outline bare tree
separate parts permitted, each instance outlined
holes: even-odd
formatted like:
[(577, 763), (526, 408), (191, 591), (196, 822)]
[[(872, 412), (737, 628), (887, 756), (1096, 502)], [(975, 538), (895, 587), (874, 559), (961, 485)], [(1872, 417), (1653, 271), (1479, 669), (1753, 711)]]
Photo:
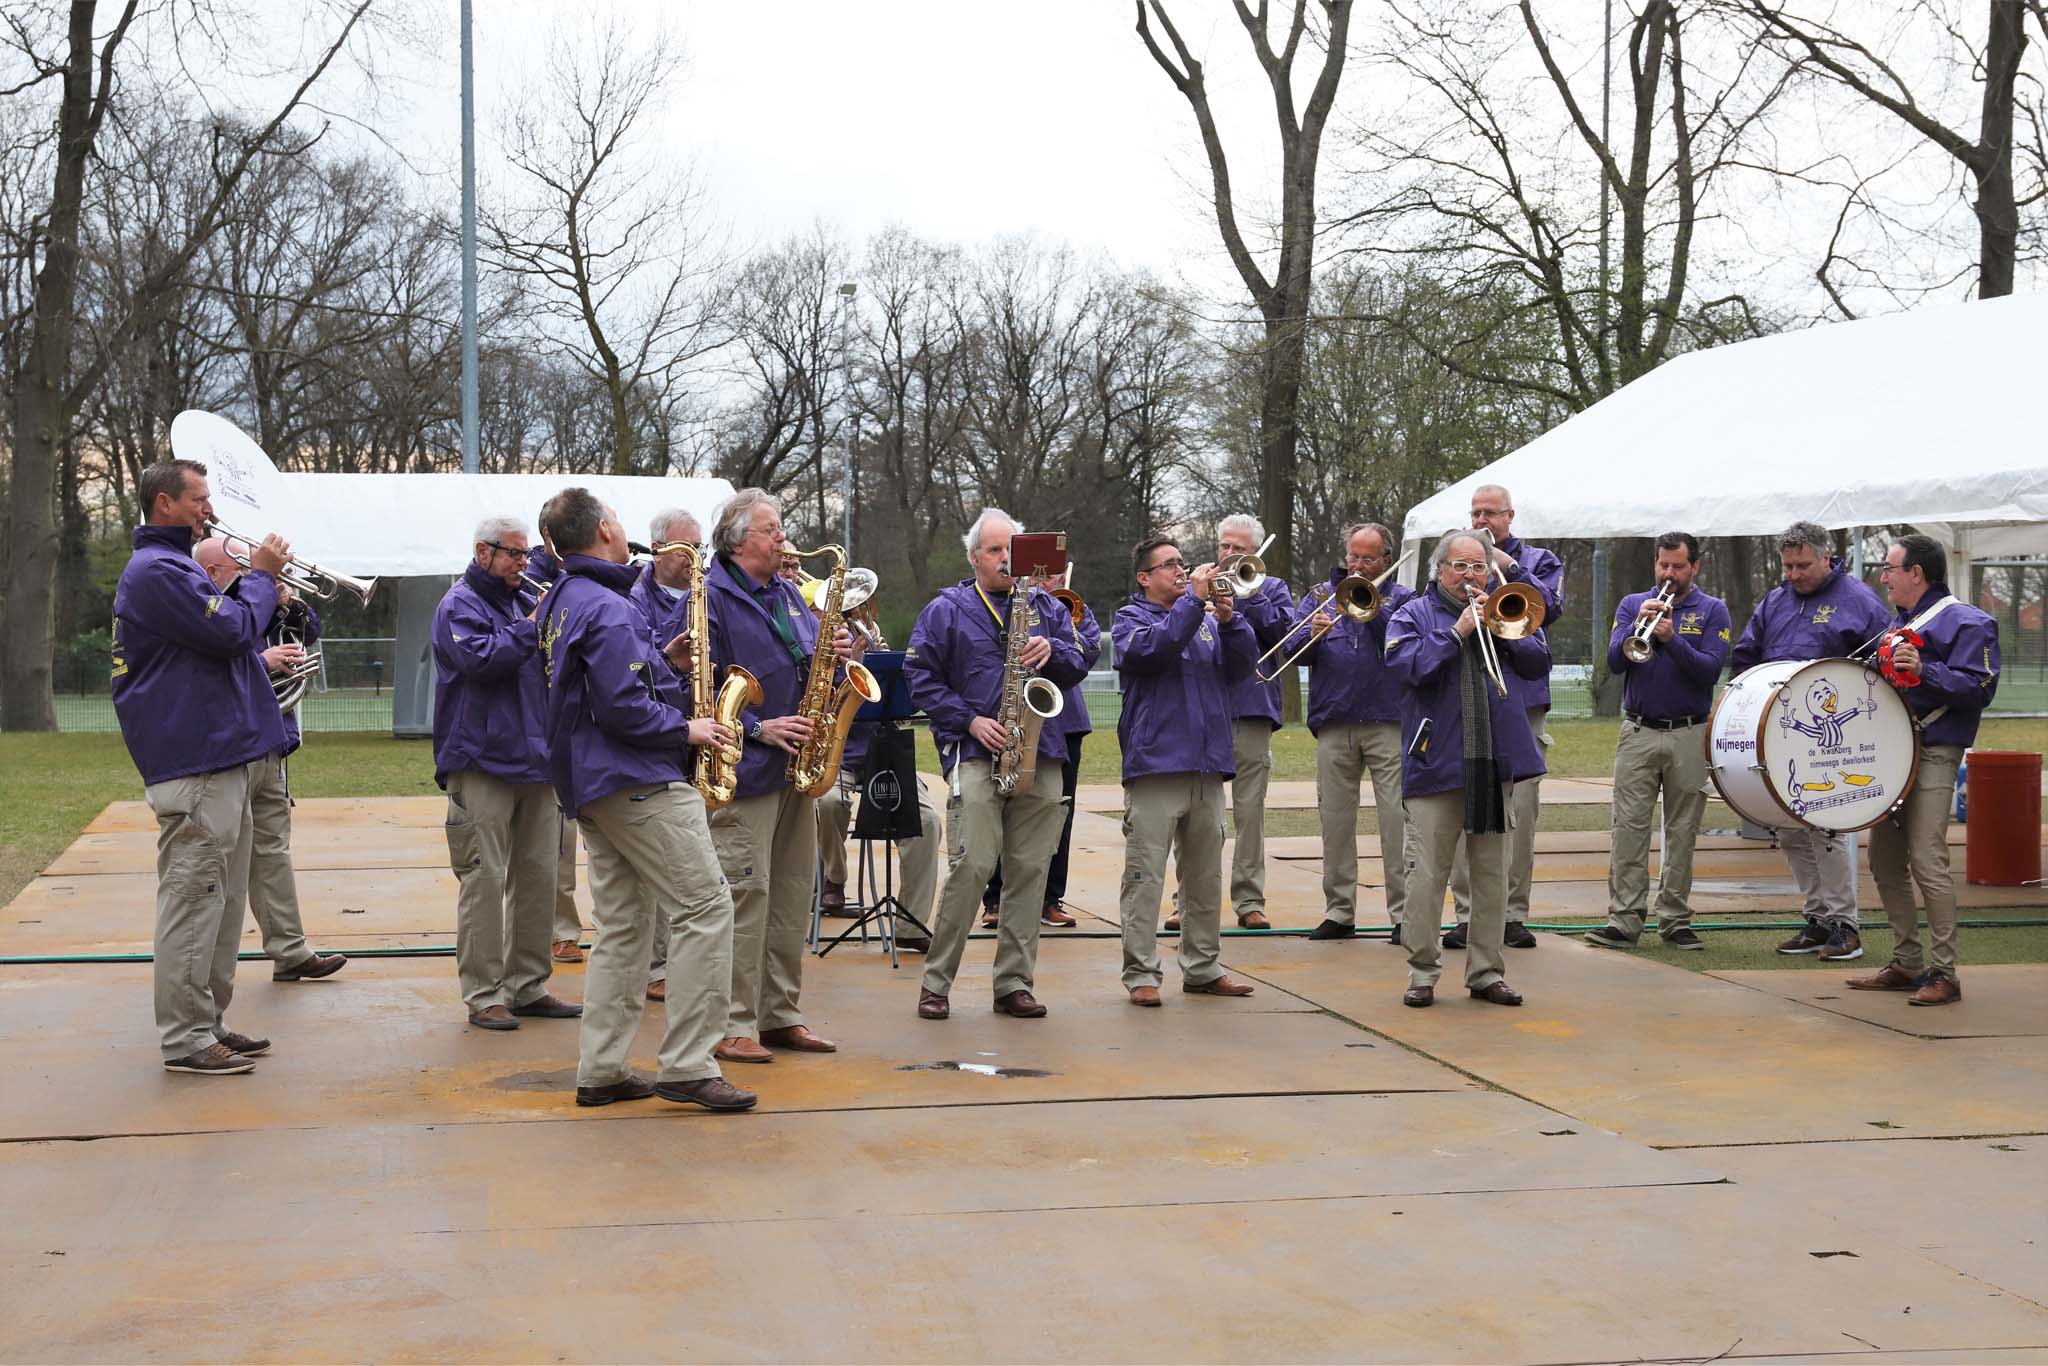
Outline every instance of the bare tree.
[(667, 473), (646, 455), (649, 436), (659, 448), (690, 367), (725, 343), (721, 278), (725, 267), (710, 248), (699, 192), (684, 173), (664, 172), (637, 147), (666, 89), (682, 70), (682, 55), (665, 34), (647, 41), (614, 25), (597, 32), (588, 52), (564, 36), (550, 52), (543, 96), (521, 106), (506, 131), (507, 155), (514, 172), (510, 206), (484, 214), (483, 240), (496, 265), (524, 286), (527, 316), (539, 342), (573, 358), (603, 389), (609, 410), (609, 470), (614, 473)]

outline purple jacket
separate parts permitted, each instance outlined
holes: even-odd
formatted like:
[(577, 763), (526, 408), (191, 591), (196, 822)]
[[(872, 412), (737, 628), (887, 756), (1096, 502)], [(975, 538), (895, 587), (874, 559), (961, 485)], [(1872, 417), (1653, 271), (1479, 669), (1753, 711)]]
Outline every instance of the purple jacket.
[(265, 628), (276, 606), (275, 583), (268, 574), (251, 573), (240, 596), (223, 594), (191, 556), (191, 528), (144, 525), (133, 530), (134, 553), (121, 574), (115, 594), (112, 633), (111, 694), (124, 739), (146, 785), (230, 768), (285, 749), (282, 716), (260, 657)]
[[(725, 667), (736, 664), (750, 672), (761, 684), (764, 701), (742, 715), (749, 731), (755, 721), (789, 715), (799, 711), (818, 634), (818, 621), (793, 585), (776, 576), (763, 589), (721, 552), (706, 574), (707, 607), (711, 630), (711, 655), (722, 681)], [(767, 742), (745, 741), (737, 777), (736, 798), (743, 799), (787, 788), (788, 753)], [(795, 645), (786, 644), (777, 629), (770, 606), (780, 603), (782, 620), (791, 630)]]
[(1757, 606), (1733, 650), (1729, 667), (1737, 675), (1761, 663), (1792, 659), (1799, 660), (1846, 656), (1891, 625), (1891, 612), (1873, 590), (1837, 563), (1814, 594), (1801, 596), (1786, 581), (1773, 588)]
[[(1415, 797), (1460, 790), (1463, 784), (1463, 733), (1460, 656), (1462, 647), (1454, 626), (1463, 608), (1450, 606), (1433, 582), (1395, 610), (1387, 628), (1385, 668), (1399, 685), (1403, 751), (1403, 794)], [(1486, 688), (1497, 764), (1503, 778), (1513, 783), (1545, 773), (1541, 750), (1527, 719), (1528, 704), (1511, 690), (1505, 697), (1488, 682)], [(1540, 632), (1521, 641), (1495, 640), (1504, 673), (1527, 679), (1543, 676), (1550, 666), (1550, 654)], [(1434, 723), (1431, 738), (1421, 754), (1414, 753), (1416, 733), (1425, 717)]]
[[(319, 616), (311, 603), (302, 596), (296, 599), (288, 612), (274, 613), (269, 628), (275, 630), (280, 616), (285, 616), (301, 637), (302, 644), (309, 652), (319, 643), (322, 628)], [(283, 714), (283, 721), (286, 738), (285, 755), (293, 754), (301, 745), (301, 734), (297, 707)], [(242, 579), (238, 578), (235, 587), (238, 593)], [(265, 646), (269, 643), (267, 631)]]
[[(1531, 545), (1511, 535), (1498, 547), (1517, 561), (1517, 569), (1507, 574), (1507, 582), (1527, 584), (1539, 590), (1545, 609), (1545, 625), (1539, 633), (1545, 641), (1547, 655), (1547, 632), (1565, 614), (1566, 604), (1563, 589), (1563, 567), (1559, 557), (1547, 549)], [(1551, 705), (1548, 661), (1542, 672), (1530, 678), (1513, 673), (1507, 680), (1511, 694), (1520, 700), (1526, 709), (1547, 708)]]
[[(991, 759), (989, 752), (968, 733), (969, 724), (977, 716), (995, 717), (1000, 709), (1010, 594), (990, 594), (989, 600), (1004, 619), (1000, 624), (982, 599), (975, 580), (970, 578), (941, 590), (920, 613), (907, 648), (904, 669), (913, 697), (928, 717), (944, 773), (951, 773), (956, 762)], [(1048, 639), (1053, 652), (1038, 672), (1061, 689), (1075, 688), (1087, 674), (1066, 607), (1042, 589), (1031, 589), (1030, 603), (1038, 618), (1031, 634)], [(1056, 720), (1040, 732), (1039, 752), (1059, 763), (1066, 762), (1065, 732)]]
[(683, 684), (653, 646), (626, 596), (636, 572), (632, 567), (574, 554), (567, 556), (547, 598), (541, 641), (548, 682), (546, 701), (547, 771), (564, 814), (573, 817), (585, 806), (626, 788), (684, 782), (689, 769), (688, 704)]
[(1656, 594), (1647, 591), (1626, 596), (1617, 606), (1607, 657), (1609, 673), (1624, 675), (1624, 711), (1648, 719), (1668, 721), (1692, 717), (1705, 718), (1711, 710), (1715, 686), (1730, 650), (1732, 630), (1729, 610), (1724, 602), (1695, 587), (1671, 606), (1675, 625), (1671, 642), (1653, 642), (1652, 655), (1640, 665), (1631, 664), (1622, 651), (1623, 644), (1633, 634), (1641, 605)]
[(1145, 776), (1185, 773), (1234, 775), (1234, 750), (1228, 704), (1230, 684), (1250, 674), (1259, 652), (1256, 635), (1241, 613), (1220, 630), (1201, 601), (1184, 592), (1170, 607), (1160, 606), (1136, 591), (1114, 616), (1112, 630), (1115, 666), (1121, 675), (1122, 706), (1118, 724), (1124, 784)]
[[(1055, 723), (1063, 737), (1091, 734), (1093, 729), (1081, 684), (1077, 682), (1063, 689), (1065, 705), (1061, 715)], [(1074, 623), (1075, 630), (1068, 639), (1077, 639), (1084, 675), (1095, 668), (1102, 651), (1102, 631), (1089, 606), (1083, 600), (1081, 621)]]
[[(1975, 740), (1983, 711), (1995, 696), (2001, 664), (1997, 624), (1988, 614), (1958, 600), (1918, 630), (1923, 639), (1920, 684), (1900, 692), (1923, 723), (1922, 744), (1970, 746)], [(1932, 583), (1913, 612), (1897, 611), (1895, 621), (1900, 625), (1952, 595), (1946, 583)], [(1947, 708), (1941, 717), (1928, 723), (1927, 715), (1938, 708)]]
[(688, 622), (689, 597), (687, 589), (675, 596), (654, 578), (654, 568), (651, 564), (638, 574), (628, 594), (628, 601), (645, 623), (657, 653), (686, 629)]
[[(1276, 576), (1268, 578), (1257, 593), (1236, 603), (1237, 612), (1252, 628), (1261, 653), (1278, 641), (1293, 621), (1294, 605), (1291, 590)], [(1248, 671), (1230, 682), (1231, 719), (1264, 719), (1276, 731), (1281, 725), (1281, 682), (1261, 683), (1253, 672)]]
[[(1332, 610), (1337, 624), (1320, 640), (1308, 647), (1301, 660), (1311, 670), (1307, 722), (1312, 734), (1319, 735), (1324, 727), (1338, 724), (1398, 722), (1400, 718), (1398, 686), (1384, 668), (1386, 633), (1394, 611), (1415, 594), (1413, 590), (1392, 581), (1382, 587), (1382, 609), (1372, 622), (1360, 624)], [(1296, 620), (1305, 620), (1316, 608), (1312, 595), (1304, 595), (1297, 605)], [(1346, 570), (1333, 570), (1329, 583), (1333, 585), (1345, 578)]]
[(541, 783), (549, 780), (546, 728), (546, 685), (536, 623), (525, 616), (534, 604), (531, 595), (516, 592), (472, 562), (436, 607), (430, 636), (436, 669), (433, 735), (437, 784), (446, 789), (449, 774), (472, 769), (510, 783)]
[(560, 574), (560, 564), (543, 543), (534, 545), (530, 551), (525, 572), (531, 578), (544, 584), (552, 584)]

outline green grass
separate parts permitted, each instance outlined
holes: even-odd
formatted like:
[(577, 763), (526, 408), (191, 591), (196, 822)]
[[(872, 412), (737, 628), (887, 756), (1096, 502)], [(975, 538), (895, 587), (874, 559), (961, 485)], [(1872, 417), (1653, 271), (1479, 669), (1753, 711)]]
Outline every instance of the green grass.
[[(1895, 940), (1878, 906), (1863, 908), (1862, 940), (1865, 957), (1850, 964), (1824, 963), (1812, 955), (1780, 955), (1774, 948), (1790, 934), (1784, 929), (1709, 930), (1700, 935), (1708, 947), (1703, 951), (1679, 951), (1662, 945), (1653, 925), (1646, 929), (1636, 953), (1694, 971), (1777, 970), (1862, 975), (1888, 962)], [(1969, 928), (1959, 930), (1959, 957), (1964, 978), (1972, 964), (2048, 963), (2048, 926), (2015, 926), (2007, 929)], [(1965, 909), (1962, 918), (1967, 921), (2031, 920), (2048, 918), (2042, 907)], [(1754, 917), (1715, 916), (1713, 923), (1733, 923), (1750, 918), (1777, 920), (1785, 917), (1771, 912)], [(1546, 922), (1583, 924), (1588, 928), (1604, 923), (1604, 919), (1575, 919)], [(1924, 929), (1921, 937), (1924, 950), (1927, 941)]]

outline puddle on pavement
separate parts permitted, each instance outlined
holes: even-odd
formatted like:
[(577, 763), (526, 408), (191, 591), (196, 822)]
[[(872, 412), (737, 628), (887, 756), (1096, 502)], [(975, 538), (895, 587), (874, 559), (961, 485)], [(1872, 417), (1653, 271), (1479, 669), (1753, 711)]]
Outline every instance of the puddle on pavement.
[(548, 1071), (533, 1071), (511, 1074), (494, 1079), (490, 1084), (497, 1089), (517, 1091), (533, 1091), (548, 1092), (573, 1090), (576, 1083), (576, 1069), (572, 1067)]
[(1058, 1075), (1052, 1071), (1029, 1068), (999, 1066), (990, 1064), (946, 1060), (926, 1063), (904, 1065), (894, 1069), (900, 1071), (953, 1071), (1005, 1078), (1042, 1078)]

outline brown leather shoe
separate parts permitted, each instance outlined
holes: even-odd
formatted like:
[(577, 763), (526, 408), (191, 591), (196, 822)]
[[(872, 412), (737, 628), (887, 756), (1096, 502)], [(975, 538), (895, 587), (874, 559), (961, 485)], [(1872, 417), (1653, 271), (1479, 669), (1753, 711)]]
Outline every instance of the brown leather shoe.
[(1150, 986), (1137, 986), (1129, 989), (1129, 1000), (1132, 1005), (1143, 1007), (1158, 1007), (1163, 1004), (1158, 988)]
[(737, 1087), (721, 1076), (688, 1082), (657, 1082), (654, 1087), (654, 1095), (674, 1102), (696, 1104), (710, 1110), (731, 1112), (751, 1109), (757, 1101), (756, 1094)]
[(1895, 963), (1888, 963), (1874, 974), (1846, 979), (1846, 984), (1850, 989), (1871, 991), (1913, 992), (1921, 985), (1921, 975), (1908, 972)]
[(1498, 980), (1485, 988), (1469, 990), (1472, 998), (1500, 1006), (1519, 1007), (1523, 1005), (1523, 998), (1520, 993), (1509, 987), (1504, 980)]
[(1034, 1019), (1046, 1016), (1049, 1012), (1028, 990), (1020, 989), (995, 998), (992, 1006), (995, 1012), (1017, 1018)]
[(651, 1002), (666, 1002), (666, 979), (650, 982), (646, 989), (646, 999)]
[(1255, 910), (1238, 916), (1238, 925), (1240, 929), (1255, 930), (1267, 930), (1272, 928), (1270, 921), (1263, 911)]
[(1182, 928), (1180, 914), (1176, 911), (1169, 915), (1162, 925), (1162, 930), (1170, 932), (1177, 932)]
[(1077, 918), (1064, 909), (1060, 901), (1052, 901), (1045, 904), (1041, 913), (1041, 925), (1049, 927), (1071, 927), (1077, 924)]
[(1249, 984), (1237, 982), (1225, 973), (1200, 984), (1183, 981), (1183, 992), (1191, 994), (1207, 994), (1230, 997), (1244, 997), (1254, 993), (1255, 988)]
[(585, 956), (576, 939), (554, 941), (550, 954), (554, 961), (566, 963), (576, 963), (584, 961)]
[(1915, 1006), (1932, 1006), (1948, 1004), (1958, 1001), (1963, 997), (1958, 979), (1943, 973), (1930, 972), (1920, 986), (1909, 998), (1909, 1004)]
[(984, 931), (995, 931), (999, 929), (1000, 923), (999, 908), (984, 906), (981, 913), (980, 924), (980, 929)]
[(839, 1047), (836, 1043), (818, 1036), (802, 1024), (798, 1024), (765, 1031), (761, 1034), (761, 1042), (767, 1046), (813, 1053), (835, 1053)]
[(580, 1018), (583, 1012), (582, 1003), (568, 1002), (550, 993), (545, 993), (531, 1001), (511, 1007), (510, 1013), (515, 1016), (560, 1019)]
[(623, 1101), (633, 1101), (648, 1098), (655, 1094), (655, 1084), (646, 1078), (635, 1074), (631, 1074), (617, 1082), (596, 1086), (577, 1086), (575, 1102), (578, 1107), (595, 1107)]
[(767, 1064), (774, 1062), (774, 1055), (754, 1039), (741, 1036), (728, 1037), (714, 1049), (714, 1057), (722, 1062)]
[(1401, 1000), (1405, 1006), (1417, 1008), (1427, 1008), (1434, 1004), (1434, 986), (1417, 986), (1406, 989)]
[(929, 951), (932, 942), (930, 937), (897, 935), (894, 942), (899, 952), (914, 953), (925, 953)]
[(950, 1002), (947, 996), (929, 991), (921, 988), (917, 1008), (917, 1012), (920, 1018), (928, 1020), (943, 1020), (950, 1017)]
[(471, 1012), (468, 1017), (468, 1022), (473, 1026), (489, 1030), (504, 1031), (519, 1029), (519, 1022), (504, 1005), (492, 1005), (481, 1011)]
[(819, 898), (821, 913), (827, 916), (842, 917), (847, 914), (846, 902), (843, 884), (826, 881), (822, 887)]

